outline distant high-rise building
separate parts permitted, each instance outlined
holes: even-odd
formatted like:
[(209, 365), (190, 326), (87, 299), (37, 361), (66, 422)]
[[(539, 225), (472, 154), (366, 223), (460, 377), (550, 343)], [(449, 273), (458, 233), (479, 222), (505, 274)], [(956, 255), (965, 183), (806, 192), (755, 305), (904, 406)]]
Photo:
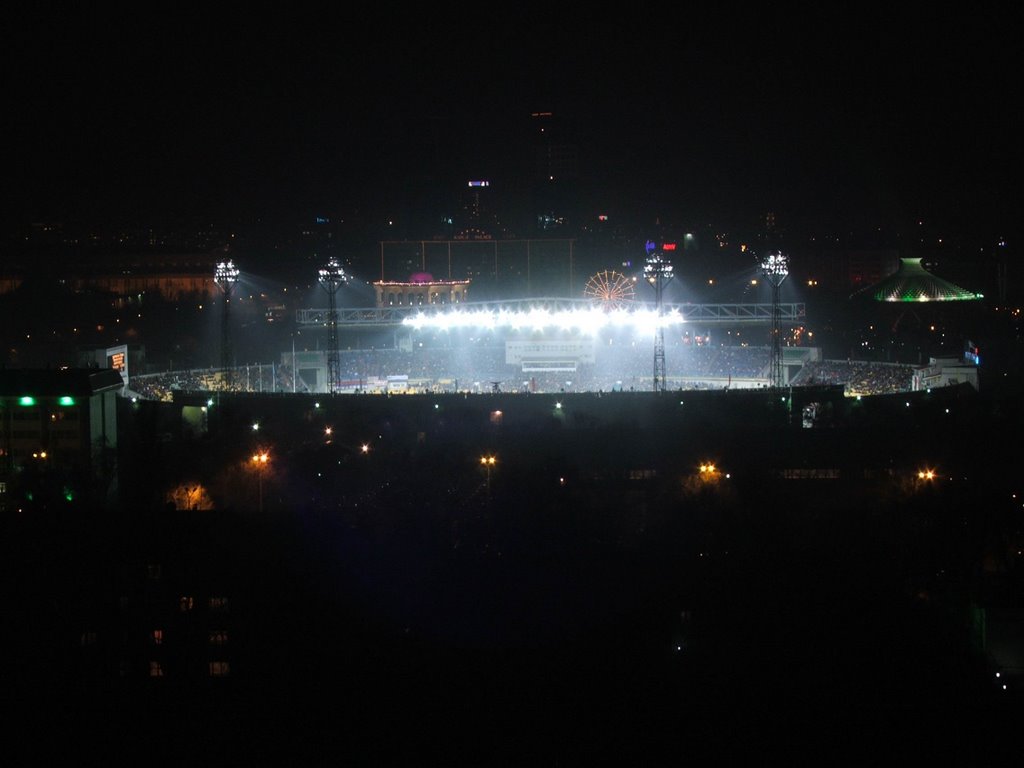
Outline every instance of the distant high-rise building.
[(566, 140), (556, 123), (552, 112), (535, 112), (530, 114), (533, 122), (533, 141), (536, 178), (542, 181), (557, 182), (572, 181), (579, 177), (579, 154), (577, 145)]
[(777, 248), (781, 246), (784, 233), (777, 220), (775, 211), (768, 211), (762, 215), (760, 225), (760, 237), (763, 242), (765, 248), (770, 249)]
[(578, 146), (565, 136), (562, 126), (556, 122), (553, 113), (545, 111), (531, 112), (531, 131), (534, 166), (532, 189), (536, 230), (542, 232), (553, 233), (578, 224), (577, 210), (578, 206), (576, 183), (580, 175)]

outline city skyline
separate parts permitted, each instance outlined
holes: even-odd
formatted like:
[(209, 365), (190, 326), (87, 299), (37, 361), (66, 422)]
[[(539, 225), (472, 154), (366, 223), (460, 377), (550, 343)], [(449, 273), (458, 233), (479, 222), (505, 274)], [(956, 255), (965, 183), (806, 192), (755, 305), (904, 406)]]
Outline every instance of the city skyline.
[(452, 207), (455, 186), (468, 179), (490, 178), (495, 193), (537, 197), (532, 113), (552, 111), (558, 141), (578, 152), (578, 174), (558, 191), (579, 205), (578, 218), (601, 210), (615, 221), (686, 224), (747, 221), (768, 211), (799, 227), (896, 226), (922, 217), (956, 233), (1008, 237), (1018, 225), (1012, 189), (1021, 154), (1012, 138), (1020, 112), (1007, 98), (1017, 89), (1008, 19), (947, 16), (841, 19), (811, 12), (793, 18), (756, 11), (673, 17), (580, 18), (556, 13), (539, 19), (409, 14), (385, 24), (373, 16), (340, 26), (331, 19), (204, 18), (182, 15), (158, 24), (125, 17), (35, 18), (25, 11), (5, 33), (10, 85), (8, 221), (12, 223), (52, 220), (104, 222), (198, 219), (293, 220), (313, 214), (426, 221)]

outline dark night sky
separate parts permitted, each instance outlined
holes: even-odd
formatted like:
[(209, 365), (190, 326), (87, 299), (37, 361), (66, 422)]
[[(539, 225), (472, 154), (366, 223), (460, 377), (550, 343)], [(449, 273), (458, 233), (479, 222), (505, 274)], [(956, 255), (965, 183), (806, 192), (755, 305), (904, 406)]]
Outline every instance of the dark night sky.
[(890, 221), (937, 216), (962, 229), (1007, 234), (1020, 218), (1014, 191), (1022, 165), (1020, 80), (1015, 68), (1021, 11), (993, 11), (984, 16), (870, 10), (693, 12), (640, 5), (629, 16), (605, 15), (596, 7), (576, 14), (533, 7), (454, 13), (439, 9), (366, 13), (358, 19), (306, 8), (278, 14), (166, 11), (140, 6), (131, 14), (49, 9), (16, 12), (3, 28), (5, 216), (14, 220), (289, 215), (313, 208), (388, 207), (408, 185), (437, 177), (502, 177), (514, 137), (522, 135), (530, 110), (552, 109), (579, 145), (588, 183), (613, 205), (631, 204), (690, 219), (734, 218), (774, 208), (795, 221)]

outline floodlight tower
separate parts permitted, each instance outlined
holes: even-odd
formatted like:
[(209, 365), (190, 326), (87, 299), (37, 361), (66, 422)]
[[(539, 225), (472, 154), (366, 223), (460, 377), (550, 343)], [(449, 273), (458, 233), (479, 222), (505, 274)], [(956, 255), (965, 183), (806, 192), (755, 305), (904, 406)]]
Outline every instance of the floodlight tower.
[(761, 260), (760, 267), (762, 273), (771, 286), (772, 290), (772, 315), (770, 336), (769, 375), (771, 388), (780, 388), (784, 385), (782, 369), (781, 322), (780, 293), (781, 286), (788, 274), (788, 257), (779, 251), (771, 251)]
[(662, 253), (652, 241), (648, 241), (646, 245), (647, 255), (644, 268), (644, 277), (655, 289), (657, 324), (655, 336), (653, 375), (653, 391), (662, 392), (666, 387), (666, 377), (663, 318), (663, 290), (673, 277), (673, 266), (665, 260)]
[(340, 287), (348, 282), (349, 278), (335, 257), (331, 257), (325, 266), (319, 270), (319, 281), (328, 294), (329, 299), (328, 328), (328, 361), (329, 393), (334, 395), (340, 374), (340, 360), (337, 330), (336, 295)]
[(228, 383), (231, 383), (232, 354), (229, 325), (229, 316), (230, 294), (238, 280), (239, 272), (238, 268), (234, 265), (232, 260), (218, 262), (215, 268), (214, 281), (220, 290), (223, 298), (222, 307), (221, 330), (221, 366)]

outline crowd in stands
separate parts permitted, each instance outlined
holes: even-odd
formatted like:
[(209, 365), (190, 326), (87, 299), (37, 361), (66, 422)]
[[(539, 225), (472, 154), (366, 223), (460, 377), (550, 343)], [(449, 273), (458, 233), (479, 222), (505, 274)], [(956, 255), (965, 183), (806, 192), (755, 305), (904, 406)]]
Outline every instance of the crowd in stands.
[(273, 365), (251, 365), (228, 369), (198, 369), (131, 376), (129, 383), (130, 391), (145, 399), (173, 401), (173, 391), (194, 392), (211, 391), (230, 392), (291, 391), (289, 378), (287, 390), (282, 387), (284, 381)]
[[(524, 370), (520, 365), (506, 363), (504, 344), (496, 343), (461, 347), (415, 347), (411, 350), (384, 349), (339, 351), (339, 391), (379, 392), (389, 376), (405, 376), (415, 391), (540, 392), (650, 390), (653, 376), (653, 346), (637, 343), (596, 347), (593, 362), (581, 363), (567, 370)], [(212, 369), (169, 372), (132, 377), (129, 389), (143, 398), (170, 401), (175, 390), (192, 391), (310, 392), (313, 385), (285, 363), (238, 367), (230, 371)], [(665, 375), (670, 388), (723, 388), (740, 379), (752, 382), (766, 380), (769, 361), (769, 347), (677, 345), (665, 351)], [(912, 370), (909, 366), (855, 361), (808, 362), (791, 381), (792, 385), (843, 384), (849, 394), (880, 394), (911, 390)]]
[(826, 360), (806, 363), (790, 383), (795, 386), (820, 384), (843, 385), (847, 395), (867, 395), (890, 394), (912, 390), (913, 368), (907, 365), (864, 361), (844, 361)]

